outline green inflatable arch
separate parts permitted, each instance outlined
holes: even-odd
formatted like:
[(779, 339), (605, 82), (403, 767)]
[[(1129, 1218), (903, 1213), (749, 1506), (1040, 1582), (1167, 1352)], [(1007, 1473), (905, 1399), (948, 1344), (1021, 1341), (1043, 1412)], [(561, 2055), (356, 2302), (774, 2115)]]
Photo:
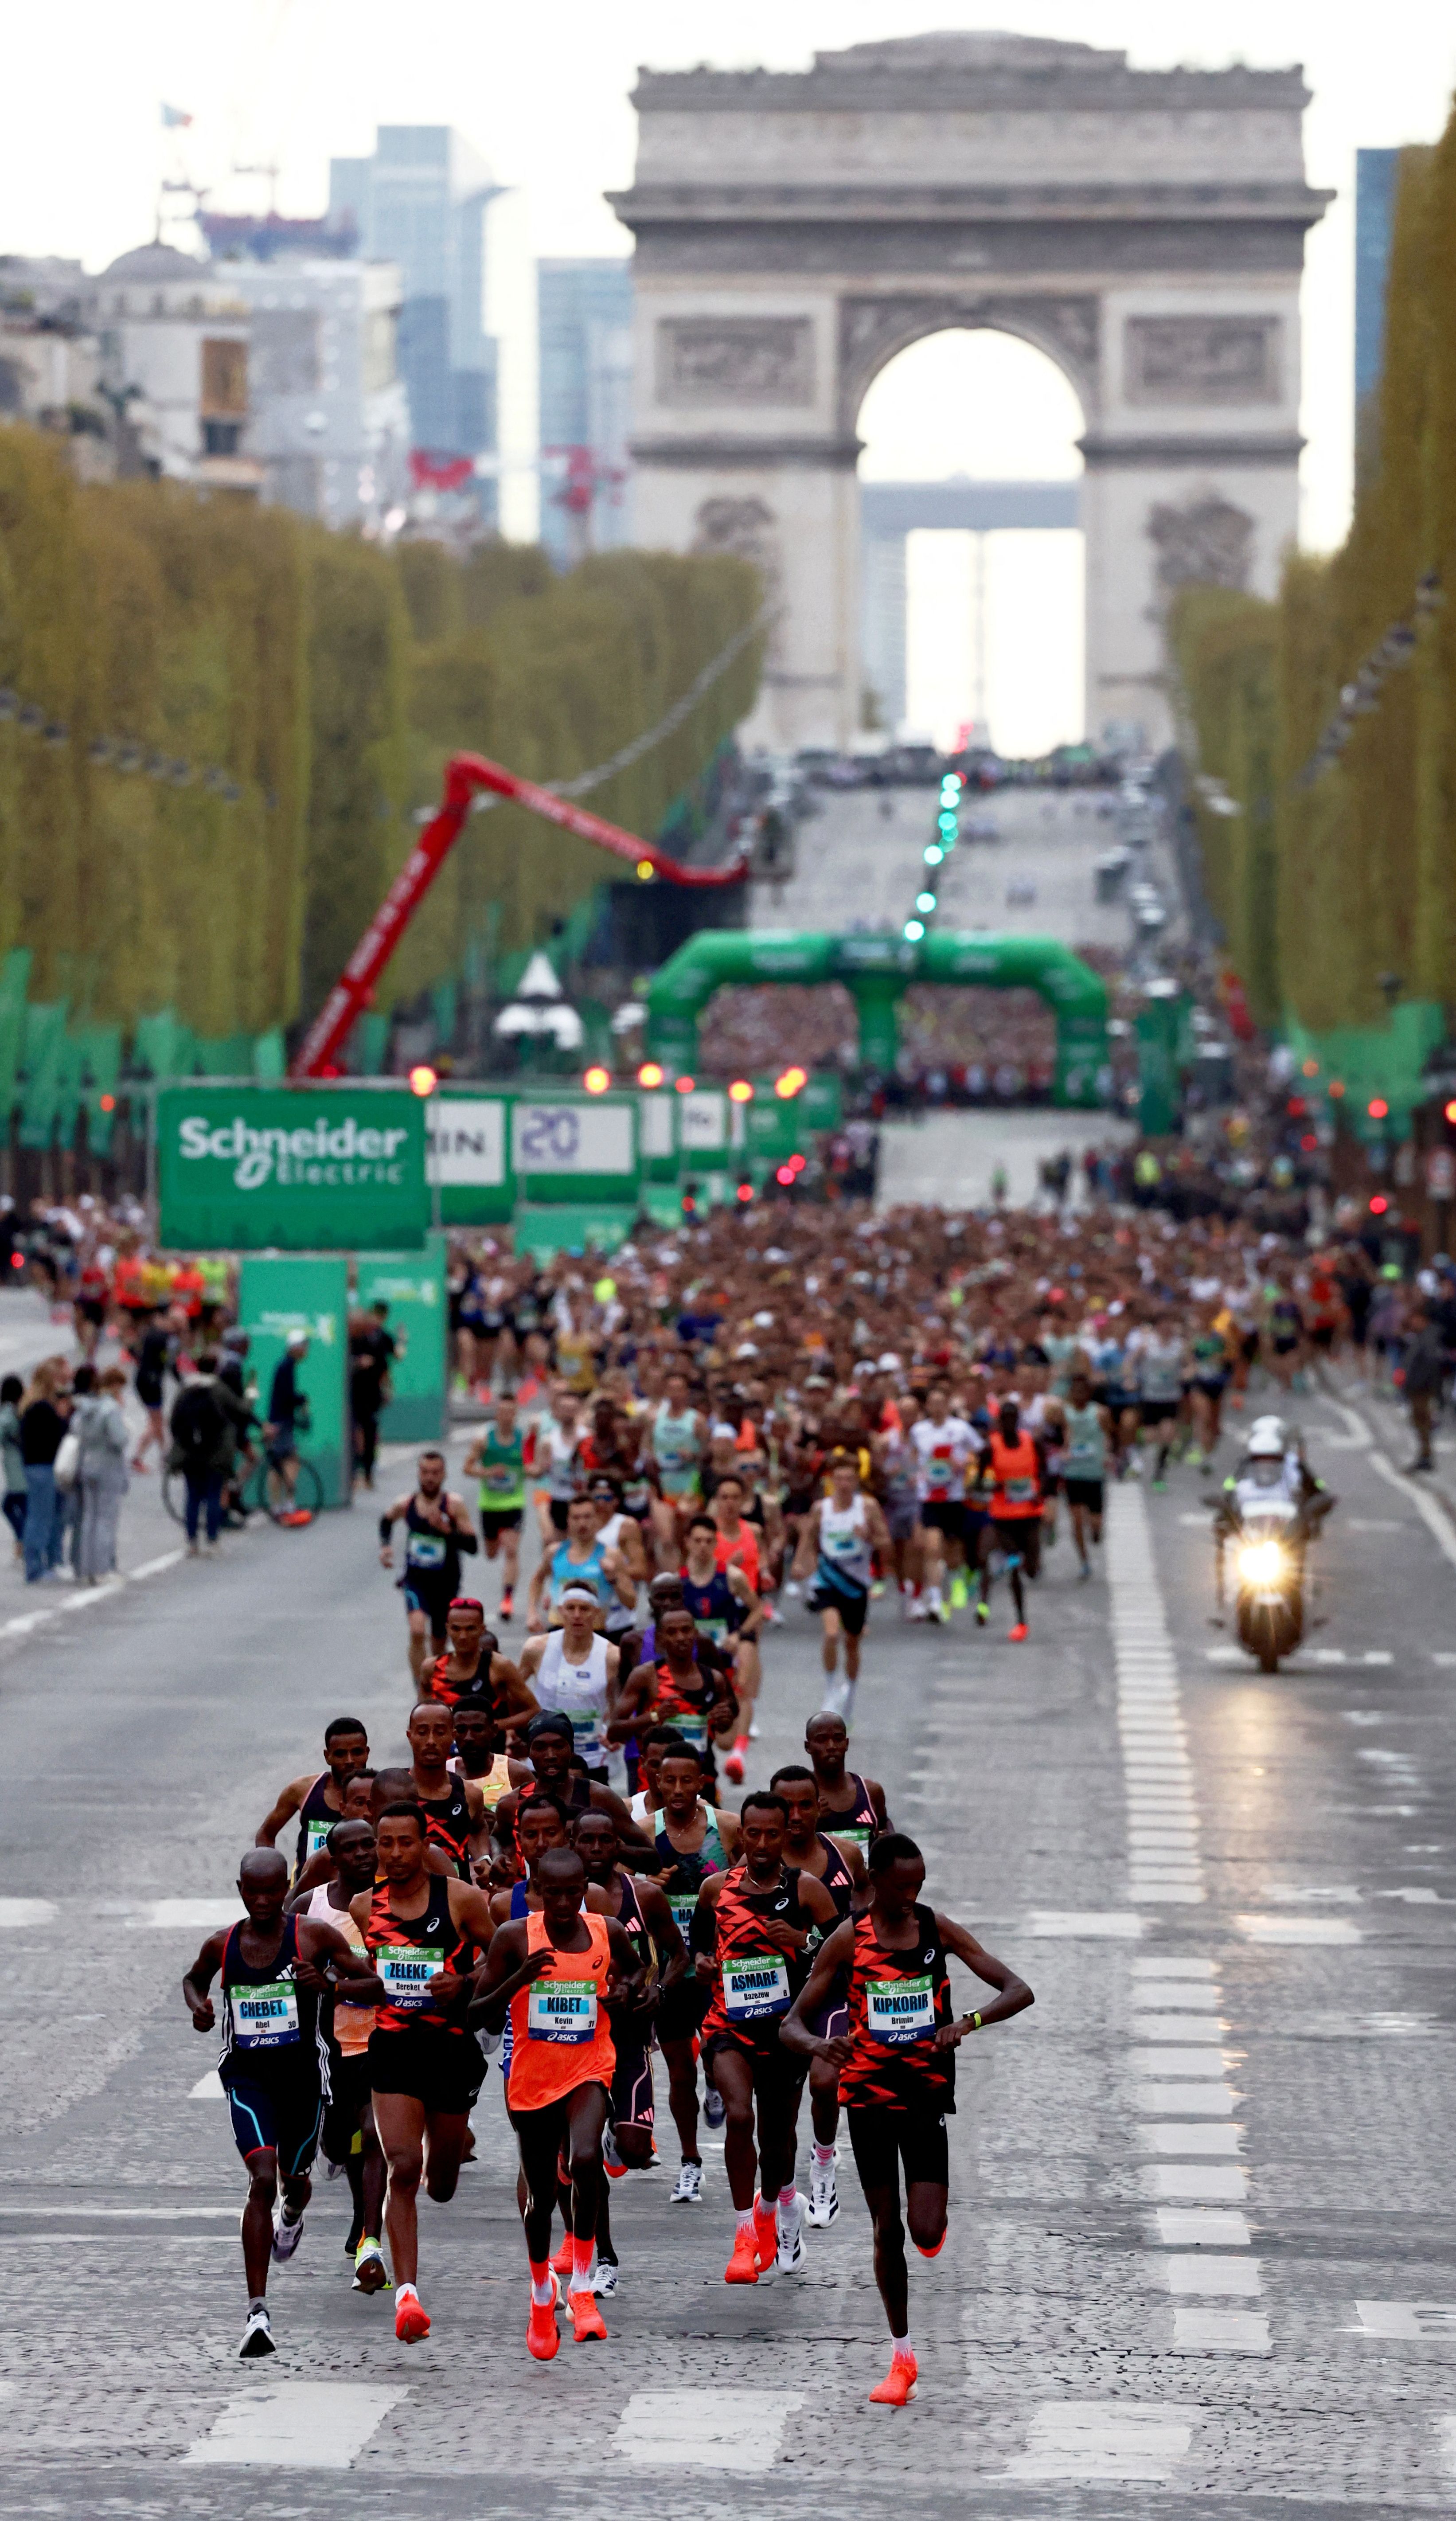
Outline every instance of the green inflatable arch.
[(647, 1047), (652, 1056), (678, 1073), (695, 1074), (698, 1063), (698, 1026), (704, 1007), (724, 985), (843, 983), (857, 1005), (860, 1064), (886, 1073), (893, 1067), (898, 1051), (897, 1008), (904, 989), (918, 982), (1033, 988), (1046, 1000), (1057, 1020), (1055, 1101), (1062, 1106), (1097, 1106), (1108, 1052), (1106, 985), (1097, 974), (1066, 945), (1048, 938), (936, 931), (915, 944), (893, 935), (849, 935), (763, 930), (706, 930), (698, 932), (656, 973), (649, 986)]

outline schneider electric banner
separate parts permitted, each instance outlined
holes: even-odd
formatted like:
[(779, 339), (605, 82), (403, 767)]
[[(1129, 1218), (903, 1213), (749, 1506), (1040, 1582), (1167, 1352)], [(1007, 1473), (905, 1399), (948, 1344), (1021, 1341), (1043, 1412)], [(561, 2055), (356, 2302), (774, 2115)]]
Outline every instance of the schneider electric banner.
[(161, 1244), (172, 1249), (217, 1248), (338, 1251), (366, 1247), (415, 1251), (423, 1246), (432, 1214), (427, 1176), (425, 1105), (405, 1088), (368, 1089), (350, 1085), (262, 1088), (201, 1085), (164, 1088), (157, 1097), (157, 1157)]

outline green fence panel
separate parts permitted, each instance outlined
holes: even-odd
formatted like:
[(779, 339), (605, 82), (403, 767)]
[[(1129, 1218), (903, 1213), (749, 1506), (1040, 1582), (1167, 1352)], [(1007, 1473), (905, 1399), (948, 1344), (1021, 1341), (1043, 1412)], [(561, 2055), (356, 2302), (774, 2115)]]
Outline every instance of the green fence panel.
[(307, 1400), (309, 1425), (296, 1431), (297, 1452), (317, 1470), (326, 1507), (350, 1504), (352, 1448), (348, 1413), (348, 1293), (346, 1261), (337, 1254), (249, 1254), (244, 1258), (240, 1271), (239, 1315), (250, 1342), (250, 1366), (258, 1381), (258, 1413), (266, 1419), (274, 1370), (287, 1352), (289, 1332), (301, 1329), (308, 1334), (309, 1348), (298, 1369), (297, 1385)]
[(396, 1356), (390, 1371), (391, 1396), (380, 1424), (385, 1441), (410, 1443), (442, 1442), (447, 1432), (448, 1373), (448, 1317), (444, 1237), (432, 1236), (424, 1254), (369, 1252), (358, 1259), (355, 1303), (360, 1313), (383, 1302), (388, 1308), (385, 1326), (396, 1340)]

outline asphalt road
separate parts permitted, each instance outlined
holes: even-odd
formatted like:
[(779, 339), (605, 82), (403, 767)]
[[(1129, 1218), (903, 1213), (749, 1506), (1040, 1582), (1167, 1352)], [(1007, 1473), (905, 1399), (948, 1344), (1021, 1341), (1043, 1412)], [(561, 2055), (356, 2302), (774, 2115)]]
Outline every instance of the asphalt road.
[[(361, 1712), (379, 1757), (397, 1757), (408, 1700), (400, 1618), (364, 1510), (232, 1542), (221, 1564), (181, 1563), (0, 1643), (0, 2250), (6, 2446), (0, 2514), (429, 2517), (630, 2512), (636, 2521), (704, 2521), (750, 2498), (755, 2514), (1162, 2514), (1449, 2506), (1456, 2496), (1456, 2195), (1451, 2165), (1456, 1873), (1450, 1827), (1456, 1527), (1390, 1465), (1406, 1457), (1382, 1419), (1313, 1398), (1304, 1410), (1316, 1458), (1341, 1491), (1309, 1649), (1266, 1679), (1211, 1625), (1200, 1474), (1115, 1492), (1106, 1573), (1079, 1586), (1066, 1537), (1052, 1550), (1024, 1649), (969, 1628), (908, 1628), (876, 1609), (853, 1750), (931, 1858), (933, 1895), (1031, 1978), (1035, 2010), (962, 2049), (949, 2247), (911, 2274), (920, 2400), (898, 2417), (865, 2404), (887, 2360), (856, 2179), (846, 2157), (840, 2221), (770, 2292), (724, 2290), (732, 2219), (716, 2152), (701, 2210), (666, 2206), (677, 2147), (663, 2110), (662, 2167), (613, 2191), (623, 2276), (605, 2347), (530, 2364), (512, 2149), (493, 2071), (478, 2113), (480, 2158), (451, 2207), (422, 2210), (427, 2345), (396, 2348), (387, 2303), (351, 2294), (341, 2187), (320, 2185), (297, 2258), (272, 2277), (277, 2361), (241, 2367), (240, 2168), (177, 1983), (208, 1923), (229, 1916), (236, 1858), (283, 1779), (309, 1766), (329, 1715)], [(755, 1776), (795, 1751), (818, 1689), (810, 1622), (774, 1631)]]

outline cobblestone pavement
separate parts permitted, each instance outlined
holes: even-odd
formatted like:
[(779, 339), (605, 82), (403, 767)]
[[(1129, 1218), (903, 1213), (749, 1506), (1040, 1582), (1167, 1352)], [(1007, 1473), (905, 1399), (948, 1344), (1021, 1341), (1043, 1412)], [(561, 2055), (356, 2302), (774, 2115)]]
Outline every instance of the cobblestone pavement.
[[(853, 1750), (929, 1855), (933, 1895), (1031, 1978), (1035, 2010), (962, 2051), (949, 2247), (911, 2274), (921, 2396), (899, 2416), (866, 2405), (887, 2354), (857, 2182), (846, 2156), (838, 2223), (809, 2237), (805, 2272), (763, 2293), (723, 2287), (732, 2222), (718, 2148), (700, 2210), (666, 2205), (678, 2148), (662, 2108), (662, 2168), (613, 2190), (622, 2279), (603, 2348), (530, 2364), (512, 2148), (493, 2071), (477, 2114), (480, 2159), (450, 2207), (423, 2209), (427, 2345), (397, 2349), (387, 2305), (350, 2292), (341, 2188), (320, 2183), (300, 2252), (270, 2288), (280, 2355), (265, 2368), (240, 2366), (239, 2164), (176, 1987), (208, 1920), (227, 1915), (238, 1853), (283, 1778), (307, 1766), (327, 1716), (365, 1715), (378, 1758), (397, 1755), (407, 1700), (400, 1621), (364, 1512), (235, 1541), (222, 1565), (185, 1564), (0, 1646), (0, 2258), (6, 2303), (0, 2515), (376, 2514), (405, 2521), (626, 2510), (646, 2521), (807, 2513), (1254, 2514), (1288, 2506), (1448, 2509), (1456, 2496), (1456, 2189), (1450, 2164), (1456, 1874), (1451, 1826), (1456, 1528), (1398, 1470), (1386, 1426), (1367, 1407), (1312, 1398), (1303, 1410), (1316, 1459), (1340, 1490), (1309, 1644), (1287, 1672), (1266, 1679), (1212, 1626), (1201, 1476), (1115, 1493), (1105, 1573), (1079, 1586), (1064, 1536), (1033, 1601), (1031, 1644), (874, 1617)], [(795, 1750), (818, 1691), (812, 1627), (795, 1608), (772, 1636), (757, 1777)]]

